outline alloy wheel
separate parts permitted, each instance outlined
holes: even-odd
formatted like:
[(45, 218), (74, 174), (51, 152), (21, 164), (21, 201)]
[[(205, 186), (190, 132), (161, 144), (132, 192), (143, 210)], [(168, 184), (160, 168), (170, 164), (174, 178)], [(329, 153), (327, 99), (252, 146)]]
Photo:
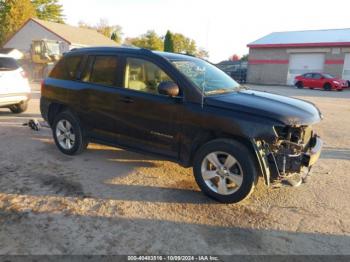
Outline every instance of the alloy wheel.
[(235, 157), (228, 153), (216, 151), (209, 154), (203, 159), (201, 166), (201, 171), (202, 177), (206, 184), (210, 189), (216, 193), (223, 195), (229, 195), (235, 193), (242, 186), (243, 182), (243, 172), (241, 166)]
[(76, 137), (75, 139), (75, 136), (74, 131), (72, 125), (68, 120), (62, 119), (57, 123), (55, 133), (56, 131), (56, 137), (59, 144), (62, 148), (66, 150), (71, 150), (74, 146)]

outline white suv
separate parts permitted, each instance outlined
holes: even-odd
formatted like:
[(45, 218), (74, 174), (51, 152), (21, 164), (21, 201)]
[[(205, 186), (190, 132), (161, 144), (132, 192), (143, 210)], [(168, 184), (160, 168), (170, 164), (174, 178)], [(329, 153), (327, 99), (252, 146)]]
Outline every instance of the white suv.
[(7, 55), (0, 54), (0, 108), (8, 108), (14, 113), (22, 113), (27, 109), (31, 91), (29, 83), (24, 71), (17, 63), (15, 59)]

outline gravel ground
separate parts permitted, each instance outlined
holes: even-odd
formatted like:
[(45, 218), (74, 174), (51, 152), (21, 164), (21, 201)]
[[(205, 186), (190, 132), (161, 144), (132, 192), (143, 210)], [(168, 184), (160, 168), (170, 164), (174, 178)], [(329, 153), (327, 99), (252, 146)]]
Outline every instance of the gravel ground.
[(214, 254), (218, 255), (241, 254), (350, 254), (350, 173), (350, 89), (343, 92), (329, 92), (281, 87), (250, 86), (254, 89), (269, 91), (312, 101), (321, 109), (326, 119), (314, 127), (326, 142), (320, 160), (315, 167), (310, 180), (299, 188), (266, 188), (261, 181), (251, 198), (241, 203), (233, 205), (219, 204), (202, 195), (195, 183), (191, 169), (182, 168), (175, 164), (152, 157), (113, 148), (92, 144), (84, 154), (74, 157), (65, 156), (56, 149), (49, 129), (44, 128), (38, 133), (20, 125), (28, 119), (40, 116), (38, 105), (40, 94), (35, 85), (29, 111), (18, 116), (12, 115), (7, 109), (0, 109), (0, 225), (0, 254)]

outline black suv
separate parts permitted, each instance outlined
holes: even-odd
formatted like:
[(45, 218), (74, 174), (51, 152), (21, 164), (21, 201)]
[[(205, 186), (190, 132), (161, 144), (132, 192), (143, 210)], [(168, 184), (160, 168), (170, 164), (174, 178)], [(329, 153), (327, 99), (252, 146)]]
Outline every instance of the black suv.
[(221, 202), (238, 202), (249, 196), (253, 190), (259, 176), (263, 177), (266, 185), (292, 174), (301, 174), (303, 169), (309, 169), (319, 158), (322, 142), (313, 132), (311, 126), (321, 120), (321, 113), (312, 103), (268, 93), (248, 90), (239, 85), (226, 74), (206, 61), (186, 55), (150, 51), (145, 49), (96, 47), (72, 50), (60, 60), (42, 85), (41, 110), (42, 115), (52, 128), (55, 142), (60, 151), (69, 155), (78, 154), (86, 148), (89, 142), (93, 142), (156, 154), (187, 167), (193, 166), (194, 175), (199, 186), (204, 193)]

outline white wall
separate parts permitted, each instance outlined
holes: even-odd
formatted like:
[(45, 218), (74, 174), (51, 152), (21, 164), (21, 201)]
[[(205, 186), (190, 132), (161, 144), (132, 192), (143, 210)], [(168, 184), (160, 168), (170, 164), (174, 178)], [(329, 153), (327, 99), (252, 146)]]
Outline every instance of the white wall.
[(33, 21), (30, 21), (11, 38), (4, 46), (4, 48), (14, 48), (20, 50), (20, 51), (25, 53), (29, 52), (31, 44), (33, 40), (47, 39), (52, 40), (62, 41), (62, 51), (68, 51), (69, 49), (69, 44), (59, 37), (43, 27)]

